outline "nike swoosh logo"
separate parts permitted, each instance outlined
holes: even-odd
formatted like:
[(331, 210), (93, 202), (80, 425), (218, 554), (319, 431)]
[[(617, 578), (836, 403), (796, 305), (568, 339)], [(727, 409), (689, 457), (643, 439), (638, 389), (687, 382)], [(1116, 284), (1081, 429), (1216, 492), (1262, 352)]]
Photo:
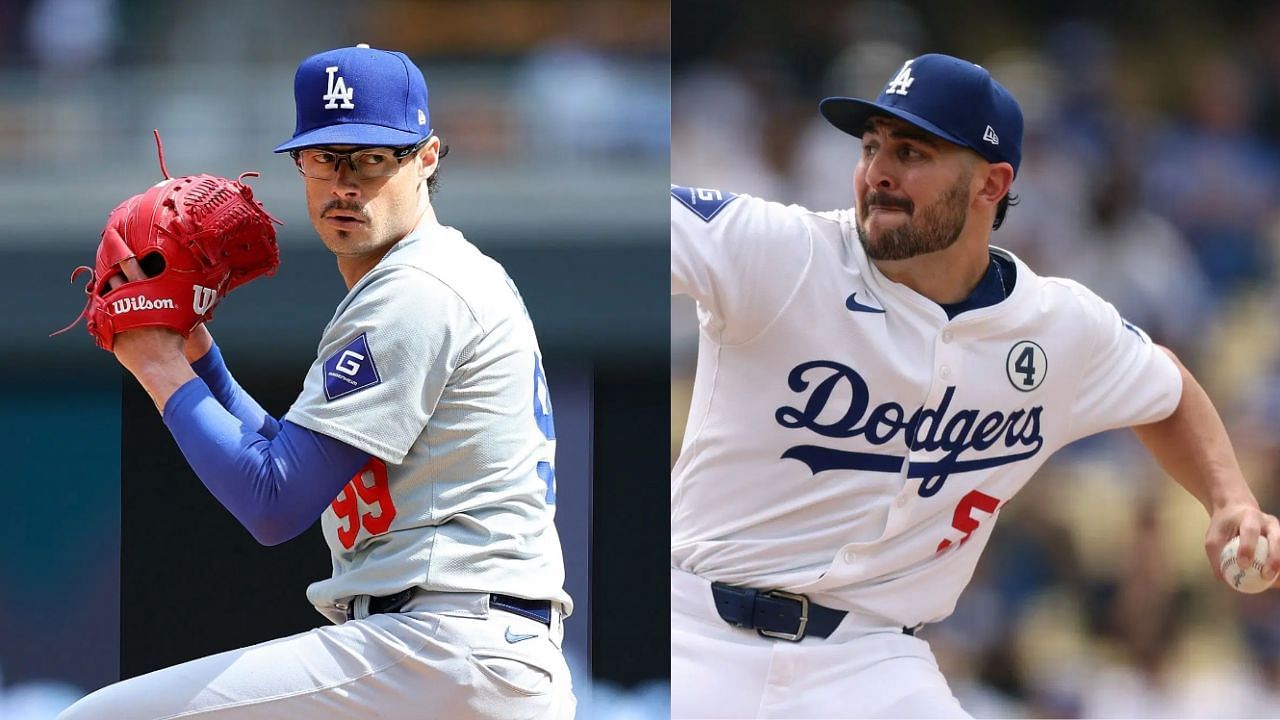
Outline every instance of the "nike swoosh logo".
[(884, 309), (878, 308), (860, 303), (856, 299), (856, 291), (846, 299), (846, 307), (851, 311), (857, 312), (880, 313), (885, 313)]
[(510, 626), (506, 629), (504, 637), (506, 641), (511, 644), (517, 643), (536, 637), (536, 634), (514, 634)]

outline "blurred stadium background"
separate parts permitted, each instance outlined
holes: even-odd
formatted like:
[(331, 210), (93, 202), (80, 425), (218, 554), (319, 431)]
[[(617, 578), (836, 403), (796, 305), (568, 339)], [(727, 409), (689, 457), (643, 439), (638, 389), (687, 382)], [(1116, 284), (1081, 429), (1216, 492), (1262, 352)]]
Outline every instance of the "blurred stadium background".
[[(947, 52), (985, 65), (1020, 101), (1027, 121), (1023, 165), (1013, 189), (1022, 199), (992, 241), (1024, 257), (1041, 274), (1073, 277), (1087, 284), (1182, 357), (1206, 386), (1226, 422), (1248, 477), (1265, 510), (1280, 512), (1280, 296), (1275, 263), (1280, 235), (1280, 3), (1088, 2), (1045, 3), (814, 0), (788, 4), (742, 0), (684, 0), (672, 5), (672, 182), (718, 188), (821, 209), (852, 206), (851, 180), (858, 144), (820, 119), (816, 102), (828, 95), (875, 96), (904, 60), (924, 52)], [(1207, 519), (1200, 506), (1155, 467), (1128, 430), (1084, 440), (1059, 453), (1010, 505), (953, 617), (924, 631), (962, 704), (976, 717), (1276, 717), (1280, 710), (1280, 591), (1252, 597), (1236, 594), (1214, 580), (1201, 547)], [(672, 307), (672, 460), (678, 451), (691, 388), (697, 330), (691, 305), (676, 297)]]
[[(0, 532), (0, 719), (48, 718), (77, 697), (120, 677), (120, 371), (78, 328), (66, 337), (45, 337), (79, 313), (84, 295), (64, 281), (73, 267), (89, 261), (105, 216), (119, 201), (160, 179), (150, 130), (160, 128), (171, 173), (262, 171), (251, 184), (268, 209), (281, 219), (282, 270), (276, 278), (247, 287), (220, 309), (212, 329), (245, 387), (296, 393), (321, 330), (344, 291), (330, 257), (313, 236), (292, 162), (269, 151), (293, 131), (292, 77), (298, 61), (315, 51), (362, 42), (407, 52), (425, 70), (435, 128), (452, 149), (442, 166), (437, 214), (504, 265), (519, 285), (538, 329), (549, 376), (568, 385), (592, 446), (562, 449), (595, 470), (594, 527), (588, 506), (562, 534), (593, 537), (590, 553), (601, 558), (588, 578), (588, 548), (570, 548), (572, 582), (596, 602), (597, 613), (576, 616), (575, 681), (584, 717), (666, 717), (665, 630), (665, 592), (637, 594), (627, 582), (665, 581), (665, 491), (662, 486), (667, 411), (667, 227), (664, 191), (669, 175), (669, 4), (663, 0), (410, 0), (171, 3), (154, 0), (0, 0), (0, 262), (9, 269), (0, 316), (0, 444), (11, 465), (0, 479), (7, 509)], [(281, 595), (281, 602), (306, 604), (299, 586)]]

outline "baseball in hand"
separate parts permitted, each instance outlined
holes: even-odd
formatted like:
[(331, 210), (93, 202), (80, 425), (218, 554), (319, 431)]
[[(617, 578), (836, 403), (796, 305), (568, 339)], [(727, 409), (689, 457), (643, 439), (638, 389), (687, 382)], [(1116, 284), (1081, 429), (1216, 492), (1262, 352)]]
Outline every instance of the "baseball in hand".
[(1266, 538), (1261, 536), (1258, 538), (1252, 563), (1244, 568), (1237, 564), (1237, 553), (1241, 537), (1236, 536), (1222, 549), (1219, 565), (1226, 582), (1239, 592), (1252, 594), (1263, 592), (1272, 586), (1275, 578), (1263, 579), (1262, 571), (1268, 558), (1268, 544)]

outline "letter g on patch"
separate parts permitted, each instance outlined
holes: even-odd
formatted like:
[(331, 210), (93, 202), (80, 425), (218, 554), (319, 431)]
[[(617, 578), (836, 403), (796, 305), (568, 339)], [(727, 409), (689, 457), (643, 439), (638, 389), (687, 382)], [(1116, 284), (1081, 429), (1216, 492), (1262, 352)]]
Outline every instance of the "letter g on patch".
[(362, 333), (332, 354), (323, 363), (324, 390), (327, 399), (331, 401), (339, 398), (379, 384), (381, 380), (373, 355), (370, 350), (366, 333)]

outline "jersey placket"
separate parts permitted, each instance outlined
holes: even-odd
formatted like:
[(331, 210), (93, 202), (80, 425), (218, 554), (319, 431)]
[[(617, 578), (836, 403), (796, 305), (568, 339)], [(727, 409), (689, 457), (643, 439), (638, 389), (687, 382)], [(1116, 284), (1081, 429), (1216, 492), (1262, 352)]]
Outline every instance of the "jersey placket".
[[(933, 348), (929, 389), (921, 408), (939, 408), (948, 389), (955, 386), (962, 370), (963, 356), (955, 337), (956, 333), (951, 322), (945, 322), (933, 331)], [(917, 440), (921, 433), (918, 427), (908, 443), (907, 457), (904, 466), (904, 487), (894, 502), (894, 507), (890, 514), (889, 524), (893, 526), (895, 519), (900, 521), (908, 515), (907, 511), (918, 494), (919, 484), (923, 479), (912, 479), (911, 466), (917, 462), (928, 462), (935, 452), (918, 447)], [(939, 416), (936, 420), (938, 426), (934, 432), (940, 435), (946, 418)]]

